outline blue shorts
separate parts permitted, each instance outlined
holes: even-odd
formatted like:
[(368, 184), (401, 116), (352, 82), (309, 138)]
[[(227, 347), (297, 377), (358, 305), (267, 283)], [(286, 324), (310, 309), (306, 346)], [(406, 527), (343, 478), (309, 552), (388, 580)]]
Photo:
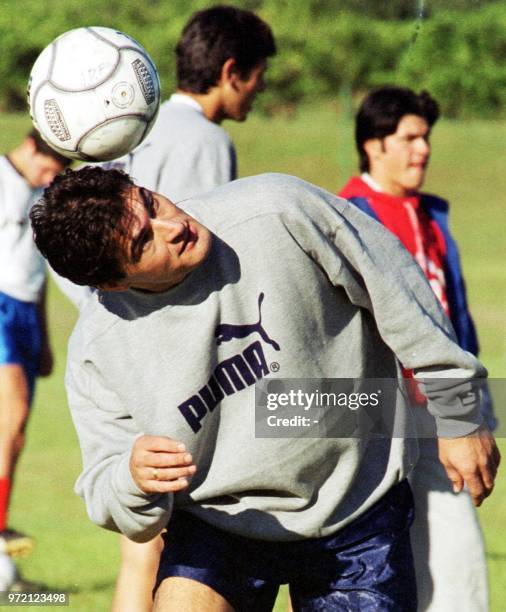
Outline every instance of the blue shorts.
[(230, 534), (209, 525), (187, 512), (175, 511), (164, 538), (165, 544), (160, 563), (155, 590), (165, 578), (176, 576), (192, 579), (207, 585), (224, 597), (237, 612), (262, 612), (272, 610), (280, 584), (289, 584), (293, 611), (365, 611), (417, 612), (417, 602), (414, 568), (409, 536), (409, 528), (413, 519), (413, 499), (407, 480), (391, 488), (371, 509), (332, 536), (288, 542), (275, 542), (254, 540)]
[(0, 366), (10, 364), (17, 364), (22, 366), (27, 378), (31, 397), (32, 397), (36, 378), (40, 365), (42, 339), (37, 304), (18, 300), (0, 291)]

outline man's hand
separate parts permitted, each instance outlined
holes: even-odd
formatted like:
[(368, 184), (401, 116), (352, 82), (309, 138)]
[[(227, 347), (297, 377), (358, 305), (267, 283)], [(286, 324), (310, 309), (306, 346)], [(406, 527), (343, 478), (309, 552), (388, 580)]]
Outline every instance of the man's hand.
[(185, 445), (167, 437), (142, 435), (136, 440), (131, 453), (129, 465), (132, 476), (138, 487), (146, 493), (156, 493), (177, 492), (187, 487), (189, 483), (186, 477), (193, 475), (196, 471), (196, 467), (192, 462), (192, 457), (186, 450)]
[(466, 483), (475, 506), (480, 506), (482, 502), (492, 491), (501, 456), (493, 436), (486, 426), (482, 425), (476, 432), (467, 436), (453, 439), (439, 438), (439, 458), (445, 469), (456, 493), (460, 492)]

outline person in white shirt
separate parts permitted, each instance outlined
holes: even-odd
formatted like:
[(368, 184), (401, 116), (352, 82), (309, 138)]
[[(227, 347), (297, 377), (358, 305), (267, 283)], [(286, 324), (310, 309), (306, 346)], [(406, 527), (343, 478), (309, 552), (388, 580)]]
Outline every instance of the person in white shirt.
[(46, 264), (34, 244), (28, 217), (31, 207), (41, 192), (40, 188), (49, 182), (72, 161), (55, 152), (44, 142), (36, 131), (32, 130), (16, 148), (0, 158), (0, 557), (0, 590), (8, 590), (13, 580), (21, 581), (9, 556), (22, 556), (33, 548), (33, 539), (8, 527), (8, 507), (16, 463), (24, 445), (24, 433), (34, 392), (36, 377), (49, 375), (53, 366), (46, 325), (45, 294)]

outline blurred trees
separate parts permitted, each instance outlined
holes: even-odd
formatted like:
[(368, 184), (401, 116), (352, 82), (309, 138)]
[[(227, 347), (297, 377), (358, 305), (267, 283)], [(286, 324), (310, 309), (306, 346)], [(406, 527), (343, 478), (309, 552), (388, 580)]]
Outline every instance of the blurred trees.
[[(506, 101), (506, 5), (492, 0), (352, 0), (229, 0), (231, 4), (254, 10), (271, 24), (278, 43), (278, 55), (271, 60), (268, 75), (270, 87), (259, 100), (266, 110), (293, 106), (301, 101), (324, 97), (336, 98), (342, 87), (358, 94), (379, 84), (392, 83), (428, 89), (439, 99), (445, 113), (455, 115), (493, 116), (504, 112)], [(61, 32), (85, 25), (101, 25), (117, 28), (130, 34), (146, 47), (158, 66), (165, 98), (175, 86), (174, 48), (183, 26), (192, 12), (217, 3), (207, 0), (111, 0), (7, 0), (1, 0), (0, 25), (0, 107), (6, 109), (24, 109), (27, 81), (31, 66), (41, 49)]]

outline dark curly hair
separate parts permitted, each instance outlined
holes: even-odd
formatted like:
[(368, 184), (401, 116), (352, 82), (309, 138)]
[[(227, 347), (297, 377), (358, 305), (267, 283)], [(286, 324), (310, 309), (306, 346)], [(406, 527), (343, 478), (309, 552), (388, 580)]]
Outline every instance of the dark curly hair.
[(133, 185), (131, 178), (120, 170), (105, 170), (99, 167), (87, 166), (77, 171), (69, 169), (59, 176), (44, 190), (42, 198), (32, 207), (30, 217), (37, 247), (57, 273), (79, 285), (99, 286), (105, 283), (119, 280), (126, 277), (121, 264), (126, 260), (126, 246), (122, 238), (127, 235), (131, 222), (131, 216), (126, 198)]
[(273, 35), (269, 25), (252, 12), (231, 6), (219, 5), (206, 10), (195, 12), (183, 30), (182, 36), (176, 47), (178, 87), (185, 91), (202, 94), (207, 93), (211, 87), (217, 84), (223, 65), (227, 59), (232, 58), (236, 60), (238, 70), (242, 78), (246, 78), (253, 68), (262, 61), (276, 53), (276, 48)]
[(356, 145), (360, 160), (360, 170), (366, 173), (369, 169), (369, 160), (363, 144), (368, 140), (376, 138), (381, 139), (396, 132), (399, 123), (403, 116), (410, 114), (421, 117), (427, 121), (428, 125), (432, 127), (439, 117), (439, 106), (436, 100), (426, 91), (422, 91), (418, 94), (408, 88), (385, 86), (373, 90), (363, 101), (356, 116), (355, 135)]

